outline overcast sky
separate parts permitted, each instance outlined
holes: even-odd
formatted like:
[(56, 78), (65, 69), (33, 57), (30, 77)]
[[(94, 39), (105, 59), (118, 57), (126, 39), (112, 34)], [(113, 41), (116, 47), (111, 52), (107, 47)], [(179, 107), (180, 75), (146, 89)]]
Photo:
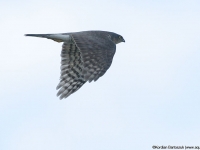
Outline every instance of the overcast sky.
[[(0, 7), (0, 92), (0, 150), (151, 150), (153, 145), (198, 145), (200, 132), (200, 47), (200, 0), (88, 0), (84, 1), (78, 0), (32, 0), (28, 1), (0, 0)], [(61, 33), (81, 31), (86, 30), (102, 30), (115, 32), (123, 36), (127, 43), (119, 43), (111, 68), (97, 82), (87, 83), (78, 91), (62, 101), (56, 96), (56, 87), (59, 82), (60, 70), (60, 55), (62, 43), (58, 43), (48, 39), (25, 37), (24, 34), (51, 33)]]

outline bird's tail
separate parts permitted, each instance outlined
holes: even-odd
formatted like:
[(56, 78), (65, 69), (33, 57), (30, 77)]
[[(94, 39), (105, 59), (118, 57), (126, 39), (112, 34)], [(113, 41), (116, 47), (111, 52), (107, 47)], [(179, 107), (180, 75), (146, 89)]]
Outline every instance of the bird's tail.
[(31, 36), (45, 38), (50, 38), (48, 37), (52, 34), (25, 34), (25, 36)]
[(69, 35), (63, 34), (25, 34), (25, 36), (30, 36), (44, 38), (51, 39), (57, 42), (67, 42), (71, 41), (71, 37)]

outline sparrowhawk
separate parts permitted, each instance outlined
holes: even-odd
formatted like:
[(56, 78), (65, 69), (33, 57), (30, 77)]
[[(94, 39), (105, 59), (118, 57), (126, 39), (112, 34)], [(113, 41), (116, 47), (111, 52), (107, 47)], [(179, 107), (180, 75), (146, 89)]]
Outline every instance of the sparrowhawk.
[(56, 34), (26, 34), (26, 36), (32, 36), (44, 38), (51, 39), (58, 42), (64, 42), (62, 46), (61, 57), (61, 72), (60, 81), (57, 87), (58, 91), (57, 96), (60, 96), (60, 99), (66, 98), (70, 95), (78, 90), (84, 83), (98, 80), (98, 78), (104, 75), (111, 65), (113, 57), (115, 53), (116, 49), (116, 44), (120, 43), (125, 41), (121, 35), (112, 32), (104, 31), (84, 31), (80, 32), (76, 32)]

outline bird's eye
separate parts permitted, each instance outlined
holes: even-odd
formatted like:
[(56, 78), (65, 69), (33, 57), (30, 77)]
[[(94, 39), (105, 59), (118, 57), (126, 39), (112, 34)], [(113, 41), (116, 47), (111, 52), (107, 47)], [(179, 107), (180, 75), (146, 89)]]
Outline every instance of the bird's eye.
[(120, 39), (123, 37), (119, 36), (119, 40)]

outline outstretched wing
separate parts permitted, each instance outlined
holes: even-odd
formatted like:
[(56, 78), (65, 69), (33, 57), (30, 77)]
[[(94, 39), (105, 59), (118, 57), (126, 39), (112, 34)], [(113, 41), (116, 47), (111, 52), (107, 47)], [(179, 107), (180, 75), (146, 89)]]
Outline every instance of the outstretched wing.
[(88, 82), (99, 80), (97, 79), (106, 73), (112, 62), (112, 60), (116, 50), (116, 46), (111, 40), (106, 32), (92, 31), (88, 31), (90, 32), (86, 32), (72, 33), (70, 34), (72, 38), (72, 43), (70, 43), (64, 42), (62, 49), (61, 56), (62, 59), (61, 64), (61, 73), (60, 82), (57, 87), (57, 89), (59, 89), (57, 96), (60, 96), (60, 99), (66, 98), (71, 94), (77, 91), (85, 82), (90, 81)]
[(72, 43), (67, 43), (65, 41), (62, 47), (61, 58), (61, 71), (60, 82), (57, 87), (59, 90), (57, 94), (57, 96), (60, 96), (60, 99), (66, 98), (71, 94), (77, 91), (86, 81), (83, 76), (83, 63), (80, 51), (79, 50), (76, 45)]
[(71, 34), (72, 38), (79, 50), (80, 50), (83, 62), (83, 71), (84, 79), (89, 82), (98, 80), (98, 78), (105, 74), (105, 73), (111, 65), (112, 61), (114, 55), (116, 50), (116, 46), (109, 37), (109, 35), (107, 32), (97, 31), (89, 31), (87, 32), (82, 32)]

